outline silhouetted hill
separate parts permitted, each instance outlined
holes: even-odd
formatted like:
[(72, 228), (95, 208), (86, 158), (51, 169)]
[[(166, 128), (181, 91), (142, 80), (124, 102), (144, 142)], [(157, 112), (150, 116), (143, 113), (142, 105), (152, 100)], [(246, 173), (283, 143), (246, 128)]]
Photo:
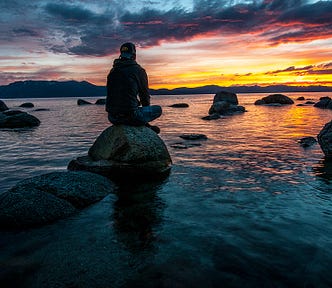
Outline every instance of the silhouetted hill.
[[(0, 98), (6, 99), (15, 98), (40, 98), (63, 97), (90, 97), (99, 96), (101, 97), (106, 95), (106, 86), (97, 86), (85, 81), (80, 82), (76, 81), (66, 81), (62, 82), (56, 81), (19, 81), (8, 85), (0, 86)], [(191, 88), (183, 87), (172, 89), (150, 89), (151, 95), (172, 95), (195, 94), (214, 94), (219, 91), (224, 90), (236, 93), (257, 93), (308, 92), (332, 92), (332, 87), (324, 86), (298, 86), (276, 85), (267, 86), (263, 87), (255, 85), (253, 86), (237, 86), (223, 87), (215, 85), (206, 86)]]
[(0, 86), (0, 98), (40, 98), (63, 97), (77, 97), (100, 96), (106, 96), (106, 88), (102, 86), (97, 86), (85, 81), (80, 82), (74, 81), (66, 81), (62, 82), (56, 81), (18, 81), (4, 86)]

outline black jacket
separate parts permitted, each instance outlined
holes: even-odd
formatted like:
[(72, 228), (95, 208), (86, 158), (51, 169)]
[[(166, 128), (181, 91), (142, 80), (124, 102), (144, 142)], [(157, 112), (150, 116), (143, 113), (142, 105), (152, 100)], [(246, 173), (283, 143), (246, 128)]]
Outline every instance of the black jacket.
[(138, 106), (150, 106), (150, 98), (147, 75), (145, 71), (136, 61), (128, 59), (116, 59), (114, 62), (113, 67), (109, 73), (107, 79), (107, 87), (106, 110), (107, 112), (116, 113), (129, 113), (137, 109)]

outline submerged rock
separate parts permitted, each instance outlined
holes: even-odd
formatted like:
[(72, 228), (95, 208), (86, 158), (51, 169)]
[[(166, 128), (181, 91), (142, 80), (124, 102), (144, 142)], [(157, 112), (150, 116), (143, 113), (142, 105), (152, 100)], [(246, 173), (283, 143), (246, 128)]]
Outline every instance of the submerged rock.
[(77, 105), (81, 106), (82, 105), (91, 105), (93, 104), (87, 101), (82, 99), (78, 99), (77, 101)]
[(186, 142), (188, 143), (182, 142), (177, 142), (175, 143), (174, 143), (170, 145), (172, 148), (179, 149), (187, 149), (193, 147), (201, 146), (201, 143), (190, 143)]
[(299, 140), (300, 145), (305, 148), (308, 147), (312, 146), (313, 144), (317, 143), (317, 142), (316, 138), (315, 138), (311, 136), (307, 136), (309, 137), (304, 137)]
[(206, 140), (207, 138), (208, 137), (204, 134), (187, 133), (180, 135), (179, 137), (186, 140)]
[(289, 104), (294, 104), (294, 102), (292, 99), (285, 95), (281, 94), (271, 94), (261, 99), (256, 101), (254, 104), (257, 105), (274, 104), (275, 103), (284, 105)]
[(332, 158), (332, 122), (331, 120), (328, 124), (327, 122), (317, 136), (318, 142), (325, 156), (326, 157), (330, 159)]
[(0, 112), (1, 112), (5, 111), (9, 109), (5, 103), (1, 100), (0, 101)]
[(0, 228), (23, 228), (36, 226), (53, 222), (56, 220), (67, 217), (85, 207), (100, 200), (115, 190), (114, 185), (106, 178), (92, 173), (84, 172), (53, 172), (23, 180), (6, 192), (0, 195)]
[(18, 107), (29, 108), (33, 108), (34, 106), (34, 104), (30, 102), (25, 102), (27, 103), (23, 103)]
[(40, 124), (40, 120), (34, 116), (29, 114), (28, 113), (17, 110), (6, 110), (8, 111), (0, 112), (0, 128), (19, 128), (32, 127), (39, 126)]
[(144, 126), (134, 127), (135, 126), (118, 125), (109, 127), (102, 132), (89, 150), (87, 156), (79, 157), (71, 161), (68, 166), (68, 170), (84, 170), (94, 172), (109, 177), (129, 177), (150, 178), (159, 175), (166, 175), (170, 170), (172, 162), (166, 146), (159, 136), (150, 129)]
[(205, 116), (200, 119), (204, 120), (215, 120), (221, 118), (221, 115), (217, 113), (213, 113), (213, 114)]
[(50, 109), (48, 108), (38, 108), (32, 111), (38, 112), (43, 111), (50, 111)]

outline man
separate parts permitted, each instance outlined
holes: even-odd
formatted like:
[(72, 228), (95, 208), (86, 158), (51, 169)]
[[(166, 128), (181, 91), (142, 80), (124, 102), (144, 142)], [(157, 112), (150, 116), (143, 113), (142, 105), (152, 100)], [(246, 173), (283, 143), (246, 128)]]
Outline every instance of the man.
[(162, 110), (160, 106), (156, 105), (150, 105), (150, 97), (148, 85), (148, 78), (145, 71), (136, 61), (136, 49), (134, 43), (123, 43), (120, 48), (120, 57), (114, 60), (113, 67), (109, 73), (107, 79), (107, 88), (106, 109), (109, 121), (115, 125), (124, 124), (134, 126), (140, 126), (144, 125), (159, 133), (160, 131), (159, 127), (150, 125), (149, 122), (161, 116)]

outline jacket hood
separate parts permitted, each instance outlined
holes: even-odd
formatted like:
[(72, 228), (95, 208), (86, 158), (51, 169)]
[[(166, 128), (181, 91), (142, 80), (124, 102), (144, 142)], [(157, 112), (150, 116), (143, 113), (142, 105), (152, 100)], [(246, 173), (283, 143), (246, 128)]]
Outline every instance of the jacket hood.
[(131, 59), (115, 59), (113, 65), (114, 68), (121, 67), (131, 66), (134, 65), (138, 65), (136, 61)]

